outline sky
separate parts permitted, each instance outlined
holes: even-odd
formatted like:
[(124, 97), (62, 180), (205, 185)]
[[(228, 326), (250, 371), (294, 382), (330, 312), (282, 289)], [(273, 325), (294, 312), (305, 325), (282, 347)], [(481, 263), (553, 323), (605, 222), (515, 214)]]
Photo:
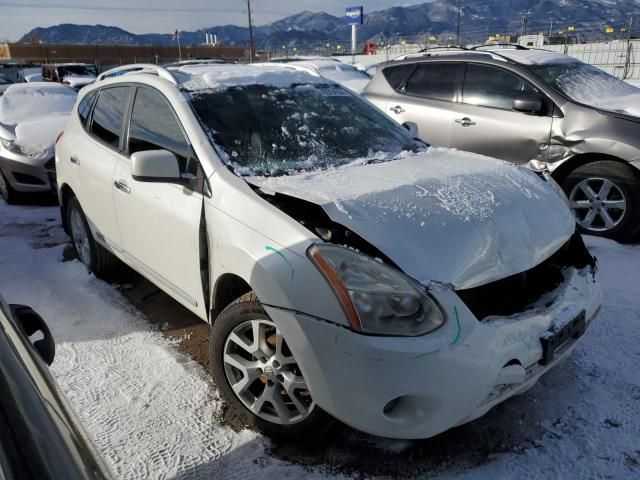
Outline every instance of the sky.
[[(155, 33), (172, 32), (176, 29), (183, 30), (194, 30), (205, 27), (229, 24), (245, 25), (247, 21), (246, 10), (246, 0), (107, 0), (23, 0), (0, 0), (0, 40), (16, 40), (33, 28), (50, 26), (62, 23), (91, 24), (99, 24), (117, 26), (133, 33)], [(268, 23), (304, 10), (323, 11), (336, 15), (342, 15), (346, 6), (364, 5), (365, 11), (372, 11), (408, 3), (396, 0), (368, 0), (364, 1), (338, 0), (251, 0), (255, 23), (259, 25)], [(417, 0), (409, 3), (421, 3)]]

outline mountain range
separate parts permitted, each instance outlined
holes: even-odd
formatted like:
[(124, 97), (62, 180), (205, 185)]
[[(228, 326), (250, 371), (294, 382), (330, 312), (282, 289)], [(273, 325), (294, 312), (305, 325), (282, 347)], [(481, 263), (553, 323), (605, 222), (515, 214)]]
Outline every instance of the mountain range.
[[(520, 33), (523, 16), (527, 13), (527, 28), (529, 32), (557, 30), (573, 26), (583, 37), (589, 33), (604, 34), (605, 26), (615, 26), (617, 31), (628, 26), (631, 16), (640, 14), (640, 0), (462, 0), (461, 35), (465, 41), (478, 41), (489, 34), (513, 32)], [(457, 23), (457, 0), (437, 0), (433, 2), (409, 6), (394, 7), (365, 14), (365, 24), (358, 29), (360, 41), (387, 39), (430, 34), (441, 37), (455, 34)], [(344, 24), (343, 19), (323, 12), (305, 11), (266, 25), (254, 27), (254, 39), (258, 47), (280, 48), (283, 44), (290, 47), (320, 45), (326, 42), (348, 43), (350, 39), (350, 28)], [(62, 24), (57, 26), (35, 28), (19, 39), (20, 43), (73, 44), (174, 45), (170, 33), (134, 34), (114, 26)], [(223, 25), (180, 33), (181, 44), (186, 45), (204, 43), (205, 32), (215, 33), (220, 43), (231, 45), (247, 45), (248, 28), (235, 25)]]

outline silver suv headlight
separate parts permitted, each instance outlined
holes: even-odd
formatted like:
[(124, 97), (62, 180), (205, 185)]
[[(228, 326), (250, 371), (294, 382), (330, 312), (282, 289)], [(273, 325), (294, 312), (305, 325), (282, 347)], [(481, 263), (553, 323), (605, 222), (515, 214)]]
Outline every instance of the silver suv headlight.
[(317, 244), (308, 249), (308, 256), (322, 273), (336, 294), (353, 329), (368, 334), (403, 336), (416, 336), (428, 333), (440, 327), (444, 322), (444, 316), (436, 303), (428, 294), (425, 288), (403, 273), (368, 256), (339, 246), (328, 244)]
[(18, 154), (22, 154), (23, 152), (20, 146), (16, 145), (14, 141), (2, 138), (0, 138), (0, 143), (4, 148), (10, 152)]

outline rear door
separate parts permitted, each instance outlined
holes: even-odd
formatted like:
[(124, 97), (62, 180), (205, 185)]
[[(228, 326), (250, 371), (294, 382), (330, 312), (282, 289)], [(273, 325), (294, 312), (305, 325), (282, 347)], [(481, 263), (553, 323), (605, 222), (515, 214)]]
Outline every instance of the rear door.
[[(202, 318), (206, 318), (206, 312), (201, 274), (201, 240), (200, 233), (203, 197), (204, 174), (187, 137), (171, 105), (161, 92), (146, 86), (137, 88), (133, 102), (128, 137), (128, 155), (120, 159), (114, 179), (114, 191), (117, 214), (125, 254), (130, 264), (170, 295)], [(168, 150), (177, 157), (183, 176), (192, 178), (179, 183), (137, 181), (132, 178), (130, 154), (150, 150)]]
[(459, 93), (463, 70), (463, 64), (458, 62), (426, 62), (419, 64), (406, 81), (390, 99), (387, 105), (387, 113), (401, 124), (412, 123), (417, 126), (419, 138), (432, 145), (447, 147), (451, 145), (451, 131), (455, 115), (453, 107)]
[(469, 63), (466, 69), (461, 100), (454, 107), (456, 114), (453, 125), (452, 146), (459, 149), (478, 153), (522, 164), (534, 159), (545, 161), (548, 157), (548, 150), (552, 124), (553, 105), (548, 100), (543, 113), (535, 115), (517, 112), (512, 109), (514, 99), (524, 93), (540, 93), (534, 86), (519, 76), (502, 68), (488, 65)]
[(120, 250), (121, 242), (114, 206), (113, 185), (113, 178), (118, 161), (123, 158), (124, 140), (124, 120), (128, 105), (131, 87), (127, 86), (115, 86), (102, 89), (99, 93), (94, 108), (88, 121), (87, 134), (76, 135), (73, 139), (69, 139), (72, 148), (69, 159), (76, 181), (73, 187), (86, 216), (94, 228), (98, 240), (109, 245), (116, 250)]

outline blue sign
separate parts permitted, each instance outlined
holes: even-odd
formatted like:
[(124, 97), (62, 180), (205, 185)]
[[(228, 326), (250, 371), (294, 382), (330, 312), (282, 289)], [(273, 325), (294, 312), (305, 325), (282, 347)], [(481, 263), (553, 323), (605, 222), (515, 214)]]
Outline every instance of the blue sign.
[(345, 12), (344, 19), (345, 24), (350, 25), (362, 25), (364, 17), (362, 5), (357, 7), (347, 7)]

